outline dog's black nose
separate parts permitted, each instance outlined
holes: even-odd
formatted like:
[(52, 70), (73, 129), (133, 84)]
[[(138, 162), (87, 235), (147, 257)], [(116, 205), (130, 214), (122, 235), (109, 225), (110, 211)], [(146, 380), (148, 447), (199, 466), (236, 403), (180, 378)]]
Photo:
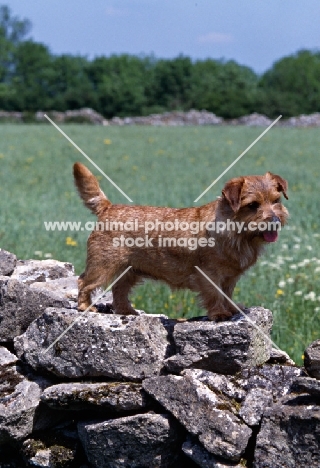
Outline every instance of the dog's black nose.
[(272, 229), (270, 230), (277, 230), (280, 226), (281, 228), (281, 222), (280, 218), (274, 215), (273, 215), (271, 219), (272, 227), (271, 225)]

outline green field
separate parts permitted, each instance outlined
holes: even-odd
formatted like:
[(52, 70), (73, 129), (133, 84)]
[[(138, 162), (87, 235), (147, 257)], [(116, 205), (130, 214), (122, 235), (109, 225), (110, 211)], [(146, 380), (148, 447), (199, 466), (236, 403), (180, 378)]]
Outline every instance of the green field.
[[(267, 247), (265, 254), (237, 285), (234, 299), (249, 306), (260, 305), (271, 309), (274, 314), (273, 340), (299, 364), (306, 345), (320, 337), (320, 223), (319, 219), (320, 131), (316, 129), (272, 128), (197, 204), (204, 204), (216, 198), (220, 193), (225, 180), (243, 174), (262, 174), (269, 171), (279, 174), (289, 181), (289, 200), (285, 203), (290, 212), (288, 227), (282, 230), (279, 242)], [(122, 189), (137, 204), (164, 205), (173, 207), (192, 206), (194, 200), (262, 132), (262, 128), (232, 127), (201, 127), (165, 128), (143, 127), (100, 127), (81, 125), (64, 125), (63, 129)], [(85, 158), (51, 125), (4, 125), (0, 125), (0, 193), (1, 197), (0, 228), (0, 247), (15, 253), (20, 258), (53, 258), (74, 263), (77, 274), (84, 269), (88, 231), (47, 232), (44, 227), (44, 221), (95, 221), (94, 217), (82, 205), (73, 185), (72, 166), (75, 161), (85, 162)], [(188, 292), (173, 293), (165, 286), (158, 283), (148, 283), (135, 289), (132, 298), (135, 307), (155, 313), (189, 317), (205, 313), (197, 305), (195, 296)], [(126, 199), (101, 175), (101, 186), (111, 200), (116, 203), (127, 203)], [(88, 167), (97, 175), (96, 171), (88, 162)]]

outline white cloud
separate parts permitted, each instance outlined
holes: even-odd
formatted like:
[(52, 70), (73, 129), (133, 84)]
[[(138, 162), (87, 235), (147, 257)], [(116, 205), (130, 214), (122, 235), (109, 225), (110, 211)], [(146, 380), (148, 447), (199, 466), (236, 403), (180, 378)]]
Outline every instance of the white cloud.
[(222, 43), (228, 43), (233, 42), (233, 38), (232, 35), (228, 34), (221, 33), (215, 32), (210, 32), (210, 33), (203, 35), (199, 36), (197, 41), (199, 42), (197, 43), (209, 43), (213, 44)]

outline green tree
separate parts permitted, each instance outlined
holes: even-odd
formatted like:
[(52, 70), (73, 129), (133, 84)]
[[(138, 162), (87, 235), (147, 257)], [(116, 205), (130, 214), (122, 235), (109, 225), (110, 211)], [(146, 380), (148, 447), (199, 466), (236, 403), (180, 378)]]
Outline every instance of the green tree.
[(55, 110), (64, 111), (71, 109), (78, 109), (84, 107), (88, 107), (97, 108), (97, 97), (89, 77), (89, 72), (90, 65), (86, 57), (67, 55), (53, 57), (52, 64), (53, 69), (52, 80), (50, 87), (50, 91), (52, 98), (52, 105)]
[(191, 83), (190, 95), (189, 100), (190, 106), (199, 109), (205, 109), (225, 118), (234, 118), (255, 111), (256, 93), (258, 78), (256, 74), (249, 68), (238, 64), (234, 61), (225, 62), (208, 59), (204, 61), (198, 61), (194, 64)]
[(15, 69), (14, 62), (14, 53), (17, 46), (27, 35), (31, 28), (31, 24), (29, 20), (25, 19), (21, 20), (16, 16), (12, 16), (11, 11), (8, 6), (1, 5), (0, 8), (0, 108), (8, 109), (9, 110), (12, 106), (13, 92), (10, 85), (12, 77), (14, 76)]
[(96, 110), (107, 117), (111, 117), (115, 115), (121, 116), (132, 115), (139, 115), (142, 109), (146, 104), (146, 99), (145, 90), (148, 77), (146, 69), (148, 65), (148, 61), (137, 57), (126, 55), (118, 56), (114, 55), (108, 58), (104, 57), (95, 58), (87, 68), (87, 73), (96, 94)]
[(150, 70), (150, 81), (146, 91), (149, 107), (157, 107), (161, 110), (167, 110), (188, 109), (188, 100), (191, 81), (192, 69), (193, 66), (190, 58), (182, 56), (176, 58), (171, 60), (158, 60), (154, 61), (153, 66)]
[(26, 41), (19, 44), (14, 52), (15, 72), (12, 81), (12, 85), (14, 96), (14, 105), (16, 110), (25, 111), (47, 110), (52, 108), (54, 95), (52, 91), (52, 83), (56, 75), (53, 65), (53, 60), (46, 46), (32, 41)]
[(268, 115), (273, 117), (280, 114), (288, 117), (304, 113), (320, 112), (320, 53), (306, 50), (302, 50), (293, 55), (284, 58), (276, 62), (271, 69), (266, 72), (260, 79), (259, 86), (261, 93), (261, 109)]

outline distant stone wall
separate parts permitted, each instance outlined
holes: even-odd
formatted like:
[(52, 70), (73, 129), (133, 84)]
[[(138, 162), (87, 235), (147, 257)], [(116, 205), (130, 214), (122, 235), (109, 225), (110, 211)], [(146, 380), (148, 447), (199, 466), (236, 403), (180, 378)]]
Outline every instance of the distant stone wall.
[(310, 345), (305, 353), (305, 368), (298, 368), (286, 353), (272, 348), (269, 339), (272, 326), (272, 312), (259, 306), (247, 309), (247, 314), (263, 334), (240, 314), (225, 322), (215, 323), (203, 317), (186, 321), (170, 319), (164, 315), (140, 314), (136, 316), (113, 315), (111, 294), (98, 304), (98, 313), (91, 312), (81, 313), (76, 310), (77, 280), (71, 264), (52, 260), (36, 260), (20, 261), (11, 253), (0, 249), (0, 403), (0, 467), (93, 467), (97, 468), (144, 467), (206, 468), (241, 467), (269, 468), (298, 467), (319, 468), (320, 461), (320, 339)]
[[(111, 125), (123, 126), (128, 125), (170, 126), (205, 125), (234, 125), (257, 126), (268, 127), (273, 121), (266, 116), (256, 113), (240, 117), (236, 119), (226, 120), (212, 113), (205, 110), (174, 111), (161, 114), (154, 114), (143, 117), (114, 117), (108, 120), (92, 109), (87, 108), (63, 112), (53, 111), (44, 112), (40, 111), (35, 113), (25, 112), (14, 112), (0, 111), (0, 122), (7, 122), (26, 123), (30, 122), (47, 123), (48, 121), (44, 115), (47, 114), (55, 123), (87, 123), (106, 126)], [(320, 127), (320, 113), (315, 113), (310, 115), (302, 115), (286, 119), (282, 119), (275, 125), (289, 127)]]

